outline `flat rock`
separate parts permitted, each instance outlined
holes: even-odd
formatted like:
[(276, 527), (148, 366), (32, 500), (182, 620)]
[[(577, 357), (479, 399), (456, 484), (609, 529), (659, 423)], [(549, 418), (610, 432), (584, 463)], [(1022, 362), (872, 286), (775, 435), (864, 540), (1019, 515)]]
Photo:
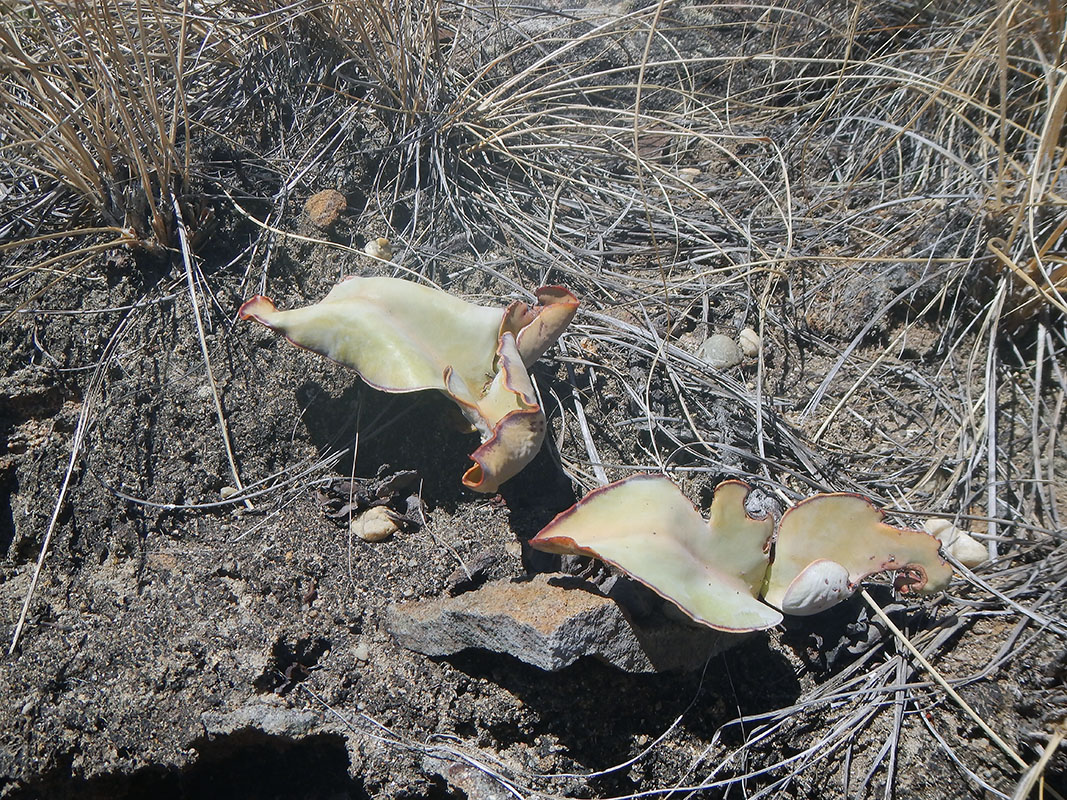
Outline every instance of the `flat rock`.
[(657, 613), (639, 622), (614, 600), (599, 593), (593, 585), (574, 577), (538, 575), (528, 580), (499, 580), (462, 595), (390, 606), (384, 625), (401, 646), (431, 656), (449, 656), (471, 647), (507, 654), (548, 671), (560, 670), (583, 656), (593, 656), (628, 672), (689, 671), (703, 667), (708, 658), (743, 640), (744, 635), (724, 633), (690, 623), (671, 620)]

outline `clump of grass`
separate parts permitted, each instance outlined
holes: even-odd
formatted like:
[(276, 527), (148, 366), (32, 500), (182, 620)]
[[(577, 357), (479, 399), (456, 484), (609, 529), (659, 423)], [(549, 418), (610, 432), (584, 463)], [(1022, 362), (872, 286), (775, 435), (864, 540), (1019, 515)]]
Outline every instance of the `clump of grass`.
[(1020, 3), (1007, 6), (997, 18), (997, 59), (996, 135), (997, 172), (987, 210), (1002, 234), (988, 243), (998, 265), (1011, 279), (1012, 290), (1003, 308), (1013, 326), (1041, 313), (1043, 305), (1067, 314), (1067, 223), (1064, 219), (1067, 151), (1061, 142), (1067, 105), (1067, 79), (1063, 67), (1066, 30), (1062, 8), (1057, 4)]
[[(128, 244), (156, 253), (174, 244), (174, 218), (169, 195), (184, 197), (193, 190), (190, 157), (188, 111), (183, 83), (187, 54), (189, 20), (151, 0), (101, 0), (76, 6), (32, 0), (7, 11), (0, 22), (0, 144), (5, 158), (24, 179), (7, 202), (20, 201), (24, 212), (8, 219), (3, 237), (9, 239), (73, 227), (86, 216), (122, 235)], [(58, 218), (44, 213), (24, 213), (35, 209), (59, 211)]]

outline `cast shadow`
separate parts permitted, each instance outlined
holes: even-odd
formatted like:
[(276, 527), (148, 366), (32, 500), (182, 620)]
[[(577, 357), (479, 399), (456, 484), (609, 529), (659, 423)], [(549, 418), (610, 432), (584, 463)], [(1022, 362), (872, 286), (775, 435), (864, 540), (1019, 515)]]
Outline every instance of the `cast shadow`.
[[(510, 742), (533, 742), (538, 735), (551, 734), (566, 748), (566, 755), (589, 771), (605, 770), (630, 759), (635, 753), (635, 737), (644, 736), (653, 741), (684, 713), (681, 725), (692, 734), (708, 741), (725, 725), (743, 715), (759, 714), (794, 704), (802, 690), (788, 658), (771, 648), (765, 635), (746, 636), (734, 647), (709, 659), (703, 672), (630, 674), (588, 656), (557, 672), (547, 672), (510, 656), (470, 649), (447, 659), (454, 667), (473, 677), (491, 681), (519, 698), (536, 717), (533, 731), (511, 720), (490, 724), (488, 732), (505, 748)], [(637, 790), (624, 768), (589, 783), (599, 791), (617, 793)], [(720, 734), (724, 744), (740, 744), (743, 735), (738, 725), (731, 725)]]
[(71, 800), (133, 800), (150, 797), (160, 800), (185, 800), (189, 798), (240, 800), (311, 800), (317, 798), (364, 800), (370, 797), (362, 782), (349, 776), (350, 759), (343, 737), (333, 734), (317, 734), (298, 740), (279, 735), (270, 735), (254, 729), (246, 729), (215, 738), (203, 737), (191, 743), (198, 756), (187, 768), (150, 766), (127, 773), (109, 773), (87, 779), (74, 777), (68, 762), (73, 756), (56, 758), (61, 764), (54, 770), (4, 796), (14, 798), (62, 797)]
[[(350, 455), (342, 458), (334, 468), (337, 476), (371, 478), (383, 470), (414, 470), (422, 481), (422, 497), (429, 507), (453, 508), (473, 495), (461, 483), (462, 474), (473, 464), (468, 455), (478, 446), (478, 435), (461, 433), (461, 416), (452, 403), (438, 393), (431, 391), (403, 394), (392, 394), (376, 391), (358, 379), (338, 396), (332, 396), (319, 382), (307, 380), (295, 389), (295, 398), (310, 439), (320, 455), (325, 456), (350, 448), (355, 449), (355, 465)], [(358, 431), (358, 449), (354, 448)]]

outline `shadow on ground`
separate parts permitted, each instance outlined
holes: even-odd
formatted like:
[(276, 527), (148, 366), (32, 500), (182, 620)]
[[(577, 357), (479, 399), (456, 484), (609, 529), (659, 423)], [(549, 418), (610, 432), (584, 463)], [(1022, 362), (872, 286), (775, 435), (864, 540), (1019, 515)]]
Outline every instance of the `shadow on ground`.
[(184, 769), (165, 769), (149, 767), (127, 774), (110, 774), (87, 779), (72, 779), (70, 765), (58, 765), (56, 769), (7, 796), (14, 798), (60, 797), (72, 800), (132, 800), (145, 797), (168, 800), (225, 798), (229, 800), (252, 798), (259, 800), (359, 800), (369, 797), (361, 782), (350, 777), (348, 771), (350, 762), (343, 737), (335, 735), (316, 735), (297, 741), (252, 730), (244, 730), (225, 737), (198, 739), (191, 744), (198, 754), (195, 763)]

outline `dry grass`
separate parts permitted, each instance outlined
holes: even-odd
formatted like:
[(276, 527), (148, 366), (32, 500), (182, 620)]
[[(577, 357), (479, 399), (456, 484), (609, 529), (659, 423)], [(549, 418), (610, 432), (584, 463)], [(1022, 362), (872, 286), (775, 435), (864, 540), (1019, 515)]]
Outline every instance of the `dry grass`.
[[(9, 9), (0, 23), (0, 142), (5, 158), (2, 249), (46, 256), (7, 267), (2, 286), (25, 286), (20, 306), (116, 244), (161, 253), (179, 249), (176, 224), (183, 217), (195, 234), (234, 205), (263, 223), (231, 263), (244, 271), (243, 289), (268, 287), (273, 259), (292, 242), (285, 223), (294, 201), (359, 163), (367, 202), (360, 222), (395, 241), (407, 267), (440, 284), (496, 296), (521, 295), (538, 283), (565, 282), (583, 295), (583, 312), (562, 345), (569, 383), (548, 386), (562, 468), (584, 490), (639, 469), (669, 472), (695, 492), (729, 475), (748, 479), (787, 502), (814, 491), (858, 490), (903, 513), (946, 515), (983, 536), (993, 560), (930, 608), (936, 626), (909, 612), (911, 642), (928, 660), (961, 668), (945, 678), (960, 687), (976, 682), (1064, 634), (1063, 429), (1067, 382), (1064, 113), (1067, 106), (1064, 14), (1058, 3), (754, 7), (660, 3), (623, 12), (596, 7), (564, 13), (519, 6), (451, 3), (221, 4), (191, 11), (162, 3), (101, 0), (83, 5), (34, 3)], [(888, 633), (848, 666), (809, 683), (794, 706), (738, 719), (719, 729), (673, 782), (629, 797), (743, 789), (750, 799), (830, 783), (843, 795), (890, 793), (899, 776), (904, 730), (956, 765), (971, 788), (1006, 797), (1022, 770), (1006, 757), (998, 777), (977, 771), (951, 718), (928, 713), (944, 696)], [(716, 372), (693, 353), (705, 334), (756, 328), (764, 345), (757, 364), (745, 372)], [(990, 666), (969, 672), (951, 657), (973, 628), (992, 619), (1005, 624)], [(518, 797), (566, 785), (564, 777), (505, 774), (493, 771)], [(200, 154), (204, 141), (224, 142), (253, 177), (243, 182)], [(174, 260), (199, 316), (210, 283), (188, 261)], [(53, 235), (94, 243), (56, 255)], [(1045, 743), (1037, 741), (1021, 759), (1033, 764)], [(402, 734), (379, 731), (389, 743), (408, 747)], [(492, 761), (459, 747), (469, 764)]]
[(3, 116), (1, 126), (5, 159), (20, 180), (12, 190), (16, 204), (1, 233), (6, 240), (58, 229), (73, 235), (80, 204), (115, 233), (152, 251), (174, 243), (174, 223), (167, 199), (171, 191), (182, 195), (192, 181), (188, 111), (184, 90), (189, 20), (157, 3), (124, 4), (103, 2), (81, 5), (29, 3), (6, 10), (0, 31)]

